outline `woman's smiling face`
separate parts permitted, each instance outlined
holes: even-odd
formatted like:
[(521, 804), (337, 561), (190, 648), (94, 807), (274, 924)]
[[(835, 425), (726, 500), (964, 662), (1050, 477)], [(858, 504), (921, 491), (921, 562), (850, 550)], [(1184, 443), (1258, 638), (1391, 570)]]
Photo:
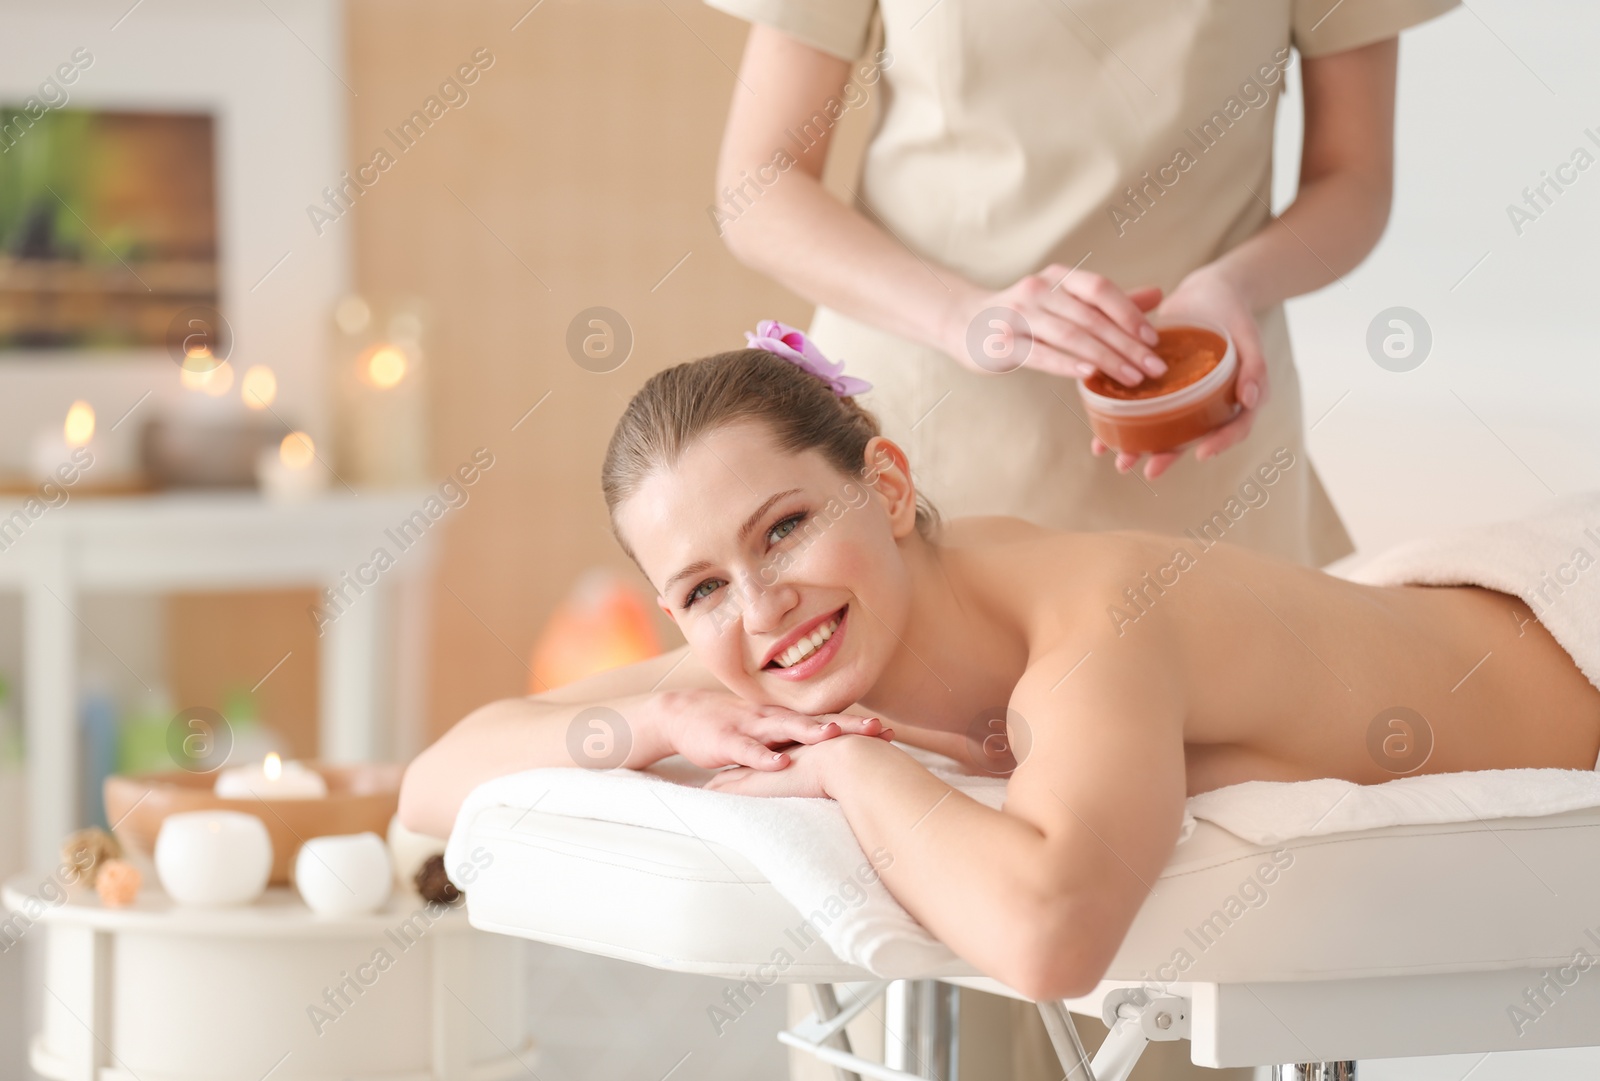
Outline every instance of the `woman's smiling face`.
[(717, 428), (690, 445), (674, 466), (657, 468), (617, 509), (617, 525), (659, 595), (658, 603), (675, 621), (698, 659), (731, 691), (751, 701), (785, 706), (811, 715), (840, 711), (868, 693), (893, 656), (910, 609), (910, 575), (899, 541), (915, 534), (915, 498), (902, 452), (882, 436), (869, 441), (859, 474), (844, 476), (818, 451), (783, 452), (763, 422), (741, 421)]

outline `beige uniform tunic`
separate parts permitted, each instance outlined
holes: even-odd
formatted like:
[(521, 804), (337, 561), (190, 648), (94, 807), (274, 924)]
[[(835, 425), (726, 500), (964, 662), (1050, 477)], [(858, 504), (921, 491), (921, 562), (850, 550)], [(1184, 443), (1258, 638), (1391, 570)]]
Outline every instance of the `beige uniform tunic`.
[[(1294, 45), (1304, 57), (1332, 53), (1380, 40), (1453, 6), (1456, 0), (728, 0), (708, 0), (719, 9), (772, 26), (842, 59), (861, 56), (875, 12), (881, 13), (887, 57), (873, 92), (883, 97), (857, 191), (867, 213), (919, 256), (998, 290), (1051, 263), (1096, 271), (1128, 290), (1151, 284), (1167, 289), (1255, 233), (1269, 218), (1275, 104)], [(1206, 463), (1187, 453), (1156, 481), (1116, 472), (1111, 455), (1093, 457), (1076, 381), (1023, 368), (1005, 375), (975, 374), (938, 352), (819, 307), (809, 331), (823, 351), (875, 386), (861, 400), (878, 414), (888, 435), (905, 446), (921, 487), (945, 515), (1008, 514), (1067, 529), (1145, 528), (1179, 533), (1225, 514), (1227, 540), (1317, 567), (1345, 555), (1354, 547), (1305, 451), (1301, 396), (1281, 304), (1258, 314), (1271, 392), (1247, 439)], [(1281, 446), (1293, 459), (1267, 488), (1256, 475)]]
[[(714, 7), (779, 29), (834, 56), (856, 61), (867, 49), (872, 20), (881, 16), (885, 51), (881, 78), (865, 90), (882, 98), (857, 191), (862, 211), (919, 256), (996, 290), (1052, 263), (1095, 271), (1127, 290), (1153, 284), (1167, 289), (1257, 232), (1270, 217), (1274, 114), (1288, 65), (1385, 39), (1454, 6), (1453, 0), (710, 0)], [(861, 398), (906, 449), (920, 486), (945, 515), (1008, 514), (1067, 529), (1144, 528), (1179, 533), (1211, 523), (1210, 535), (1316, 567), (1346, 555), (1354, 548), (1305, 451), (1301, 397), (1282, 305), (1257, 313), (1271, 391), (1247, 439), (1205, 463), (1187, 453), (1156, 481), (1116, 472), (1111, 455), (1093, 457), (1076, 381), (1022, 368), (1004, 375), (975, 374), (938, 352), (819, 307), (809, 331), (823, 352), (875, 386)]]

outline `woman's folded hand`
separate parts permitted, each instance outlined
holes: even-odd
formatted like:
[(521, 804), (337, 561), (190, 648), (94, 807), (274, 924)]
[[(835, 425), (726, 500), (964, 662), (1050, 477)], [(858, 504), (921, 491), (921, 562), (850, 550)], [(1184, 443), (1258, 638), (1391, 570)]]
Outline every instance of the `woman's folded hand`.
[(892, 739), (892, 733), (879, 718), (846, 713), (809, 716), (783, 707), (753, 703), (726, 691), (706, 690), (677, 690), (655, 694), (655, 727), (671, 749), (699, 767), (714, 769), (732, 765), (761, 770), (782, 770), (791, 763), (788, 748), (817, 744), (845, 733)]
[(796, 747), (792, 756), (792, 765), (780, 770), (759, 770), (741, 766), (720, 770), (705, 782), (703, 789), (753, 796), (782, 797), (831, 798), (828, 787), (832, 771), (842, 765), (841, 756), (848, 756), (858, 741), (846, 739), (827, 739), (816, 745)]

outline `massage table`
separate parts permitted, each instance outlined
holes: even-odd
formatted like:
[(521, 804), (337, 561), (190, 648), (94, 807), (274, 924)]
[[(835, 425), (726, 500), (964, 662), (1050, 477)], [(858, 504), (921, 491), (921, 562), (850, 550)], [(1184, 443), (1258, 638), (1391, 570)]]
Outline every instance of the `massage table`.
[[(1505, 770), (1406, 777), (1368, 787), (1328, 778), (1287, 784), (1248, 782), (1190, 798), (1182, 838), (1093, 994), (1037, 1005), (1071, 1081), (1122, 1081), (1149, 1042), (1188, 1039), (1191, 1061), (1206, 1067), (1272, 1067), (1277, 1076), (1311, 1079), (1352, 1078), (1357, 1060), (1600, 1046), (1600, 940), (1600, 775), (1588, 770)], [(573, 785), (572, 770), (540, 770), (569, 783), (493, 780), (473, 792), (450, 839), (461, 856), (483, 846), (494, 866), (466, 891), (470, 923), (480, 928), (665, 969), (742, 981), (809, 984), (815, 1011), (778, 1037), (832, 1065), (841, 1081), (955, 1077), (956, 986), (1027, 999), (954, 958), (884, 894), (866, 904), (891, 904), (936, 953), (871, 952), (873, 971), (843, 960), (819, 938), (799, 951), (794, 933), (807, 919), (785, 896), (821, 897), (839, 878), (788, 878), (782, 893), (756, 866), (793, 868), (774, 858), (776, 834), (739, 832), (735, 806), (707, 807), (704, 792), (685, 785), (670, 820), (638, 813), (653, 802), (629, 788), (638, 778)], [(1368, 561), (1345, 576), (1373, 586), (1474, 584), (1521, 597), (1594, 685), (1600, 688), (1600, 574), (1583, 575), (1574, 548), (1600, 544), (1600, 491), (1559, 497), (1519, 518), (1414, 539)], [(883, 1062), (850, 1051), (846, 1021), (881, 996), (887, 1011)], [(798, 849), (839, 855), (854, 842), (846, 823), (824, 810), (809, 819)], [(1074, 1013), (1101, 1017), (1110, 1033), (1089, 1063), (1071, 1018)], [(996, 794), (948, 772), (940, 777), (996, 807)], [(900, 972), (879, 957), (938, 959)], [(837, 923), (829, 941), (861, 944)], [(712, 833), (741, 840), (739, 848), (707, 838)]]
[[(1074, 1081), (1123, 1081), (1149, 1042), (1188, 1039), (1191, 1061), (1207, 1067), (1272, 1066), (1274, 1078), (1353, 1079), (1357, 1060), (1600, 1045), (1600, 971), (1584, 976), (1591, 959), (1600, 964), (1600, 807), (1557, 814), (1377, 828), (1256, 845), (1204, 820), (1177, 849), (1093, 994), (1038, 1005), (1066, 1075)], [(874, 973), (840, 960), (819, 937), (805, 943), (804, 918), (737, 850), (695, 836), (524, 807), (488, 806), (466, 823), (468, 842), (492, 855), (493, 870), (466, 890), (469, 920), (477, 928), (660, 968), (757, 985), (807, 983), (815, 1010), (777, 1038), (830, 1064), (841, 1081), (955, 1078), (956, 986), (1027, 999), (960, 961), (933, 972)], [(882, 995), (887, 1016), (882, 1062), (852, 1052), (844, 1025)], [(1111, 1031), (1090, 1062), (1072, 1022), (1072, 1013), (1100, 1017)]]

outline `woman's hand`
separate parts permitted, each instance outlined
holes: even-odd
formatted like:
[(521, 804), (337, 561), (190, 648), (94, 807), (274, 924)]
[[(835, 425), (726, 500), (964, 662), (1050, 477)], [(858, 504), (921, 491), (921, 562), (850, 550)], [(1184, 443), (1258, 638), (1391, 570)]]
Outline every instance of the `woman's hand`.
[(878, 718), (842, 713), (814, 717), (781, 707), (752, 703), (727, 691), (681, 690), (657, 694), (655, 726), (672, 749), (667, 753), (678, 753), (697, 766), (714, 769), (733, 764), (761, 771), (784, 771), (806, 746), (823, 743), (845, 733), (891, 739), (893, 734)]
[[(1167, 367), (1149, 348), (1156, 343), (1156, 332), (1143, 315), (1161, 300), (1161, 290), (1149, 287), (1127, 294), (1109, 280), (1092, 272), (1053, 264), (999, 292), (978, 294), (950, 308), (941, 337), (944, 351), (969, 370), (1002, 373), (1023, 365), (1051, 374), (1081, 378), (1100, 371), (1130, 387), (1141, 383), (1146, 375), (1161, 375)], [(993, 308), (1009, 309), (1018, 318), (1004, 319), (983, 314)]]
[[(1243, 408), (1232, 420), (1205, 435), (1192, 445), (1197, 461), (1207, 460), (1248, 436), (1260, 405), (1268, 399), (1269, 391), (1266, 366), (1255, 316), (1239, 290), (1221, 273), (1204, 266), (1184, 278), (1177, 288), (1160, 303), (1156, 313), (1163, 317), (1188, 316), (1223, 325), (1233, 340), (1238, 357), (1239, 373), (1235, 392)], [(1151, 454), (1144, 471), (1146, 478), (1154, 480), (1182, 455), (1182, 450)], [(1114, 463), (1119, 472), (1126, 472), (1137, 464), (1141, 455), (1118, 452)], [(1109, 448), (1097, 437), (1091, 439), (1091, 452), (1098, 456)]]
[[(779, 770), (760, 770), (742, 766), (722, 770), (708, 779), (702, 788), (754, 796), (788, 796), (830, 798), (827, 783), (832, 770), (837, 767), (841, 755), (850, 753), (852, 739), (828, 739), (814, 745), (798, 747), (792, 753), (792, 763)], [(891, 730), (885, 730), (881, 737), (891, 739)]]

